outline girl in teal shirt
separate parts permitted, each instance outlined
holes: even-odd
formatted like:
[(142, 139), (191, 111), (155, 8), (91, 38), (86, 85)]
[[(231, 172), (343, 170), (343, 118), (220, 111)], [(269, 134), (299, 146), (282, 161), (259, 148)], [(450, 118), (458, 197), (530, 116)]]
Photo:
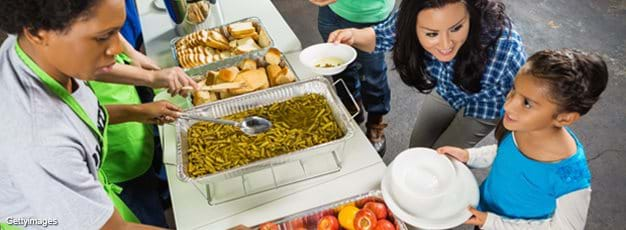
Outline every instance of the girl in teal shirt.
[(571, 49), (541, 51), (531, 56), (518, 73), (513, 88), (508, 95), (505, 105), (503, 118), (496, 130), (497, 150), (495, 145), (465, 150), (448, 146), (439, 148), (438, 152), (448, 154), (472, 167), (492, 167), (490, 173), (480, 187), (481, 196), (478, 209), (470, 208), (473, 216), (465, 223), (478, 226), (482, 229), (584, 229), (590, 201), (591, 185), (591, 177), (582, 144), (568, 127), (589, 111), (607, 85), (608, 75), (606, 64), (598, 55), (591, 55)]

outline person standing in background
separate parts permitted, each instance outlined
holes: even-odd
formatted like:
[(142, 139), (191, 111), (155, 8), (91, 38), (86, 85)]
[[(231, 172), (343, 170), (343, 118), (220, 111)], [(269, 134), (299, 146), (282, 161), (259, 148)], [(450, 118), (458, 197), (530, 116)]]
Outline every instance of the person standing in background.
[[(367, 111), (366, 135), (379, 155), (383, 156), (386, 149), (386, 142), (384, 130), (387, 125), (383, 120), (383, 116), (389, 113), (391, 94), (387, 79), (387, 66), (384, 59), (384, 53), (369, 53), (358, 50), (356, 61), (350, 64), (345, 71), (332, 77), (336, 79), (343, 79), (354, 96), (362, 111), (355, 119), (360, 125), (365, 119), (363, 111)], [(318, 19), (318, 28), (323, 40), (327, 41), (331, 32), (340, 29), (369, 27), (385, 20), (391, 14), (396, 0), (309, 0), (314, 4), (319, 6)], [(342, 89), (337, 91), (345, 105), (351, 104), (349, 97)]]

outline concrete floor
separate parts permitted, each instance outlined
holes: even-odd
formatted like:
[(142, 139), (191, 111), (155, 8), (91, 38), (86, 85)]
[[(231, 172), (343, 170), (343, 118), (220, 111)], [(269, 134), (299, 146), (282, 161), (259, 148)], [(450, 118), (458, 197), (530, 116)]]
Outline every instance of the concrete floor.
[[(509, 14), (523, 38), (529, 55), (541, 49), (570, 47), (601, 54), (609, 67), (610, 73), (609, 84), (601, 99), (590, 112), (572, 127), (585, 146), (593, 178), (592, 185), (593, 191), (590, 211), (586, 229), (626, 229), (626, 155), (626, 104), (624, 100), (626, 96), (626, 6), (626, 0), (526, 0), (522, 1), (504, 0)], [(403, 84), (395, 71), (390, 70), (388, 74), (392, 92), (392, 111), (384, 118), (390, 123), (386, 131), (388, 146), (385, 162), (391, 161), (395, 155), (408, 147), (410, 132), (415, 120), (415, 116), (424, 96)], [(322, 41), (317, 29), (317, 8), (307, 1), (281, 0), (272, 0), (305, 47)], [(484, 170), (474, 170), (478, 179), (482, 180), (488, 171)], [(479, 145), (495, 143), (491, 135), (482, 141)], [(458, 229), (471, 229), (466, 226)], [(392, 63), (388, 57), (388, 64)]]

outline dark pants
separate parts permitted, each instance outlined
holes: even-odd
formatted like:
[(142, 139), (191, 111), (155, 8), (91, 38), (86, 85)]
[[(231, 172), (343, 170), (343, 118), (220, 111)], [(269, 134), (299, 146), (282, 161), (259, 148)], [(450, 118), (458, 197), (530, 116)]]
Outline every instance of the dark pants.
[(149, 168), (144, 174), (131, 180), (119, 183), (117, 184), (124, 189), (123, 190), (120, 197), (124, 202), (133, 212), (143, 224), (152, 225), (167, 228), (167, 226), (164, 215), (164, 210), (161, 197), (158, 191), (158, 180), (153, 169)]
[[(124, 189), (120, 195), (120, 197), (124, 202), (135, 214), (142, 224), (146, 224), (156, 226), (167, 228), (167, 224), (165, 220), (164, 211), (168, 206), (168, 202), (169, 194), (167, 188), (167, 179), (160, 175), (162, 169), (164, 170), (162, 154), (158, 130), (155, 125), (153, 128), (154, 148), (154, 153), (152, 165), (144, 174), (131, 180), (119, 183), (117, 184)], [(138, 93), (142, 103), (148, 103), (153, 101), (154, 94), (152, 88), (142, 87), (136, 87)]]
[[(355, 61), (348, 66), (346, 70), (337, 75), (333, 76), (334, 79), (343, 79), (351, 92), (357, 100), (362, 100), (365, 110), (371, 115), (386, 115), (390, 110), (390, 101), (391, 95), (386, 73), (387, 69), (385, 58), (383, 53), (367, 53), (357, 49), (357, 57)], [(355, 23), (342, 18), (334, 13), (329, 7), (319, 7), (318, 18), (318, 29), (324, 41), (328, 41), (328, 35), (335, 30), (354, 27), (355, 28), (361, 28), (370, 26), (377, 23)], [(347, 107), (350, 108), (352, 104), (342, 85), (339, 83), (337, 91), (339, 96)]]

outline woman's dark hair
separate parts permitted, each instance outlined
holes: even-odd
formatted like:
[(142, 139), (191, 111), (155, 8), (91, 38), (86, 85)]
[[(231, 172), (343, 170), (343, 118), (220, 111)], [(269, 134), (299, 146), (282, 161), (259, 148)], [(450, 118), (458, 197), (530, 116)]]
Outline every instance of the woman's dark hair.
[[(586, 114), (599, 99), (601, 94), (606, 88), (608, 80), (608, 72), (606, 64), (600, 56), (594, 54), (590, 54), (574, 49), (561, 49), (559, 50), (546, 50), (540, 51), (532, 55), (521, 69), (519, 74), (529, 75), (538, 79), (546, 84), (549, 95), (549, 100), (558, 105), (558, 113), (567, 112), (578, 112), (581, 116)], [(506, 131), (500, 124), (496, 130), (496, 139), (500, 140)]]
[(96, 5), (97, 0), (0, 0), (0, 29), (10, 34), (20, 34), (26, 27), (30, 32), (35, 32), (41, 30), (49, 30), (64, 31), (76, 20), (88, 13), (90, 9)]
[(416, 37), (416, 28), (417, 16), (420, 11), (433, 8), (441, 8), (448, 4), (460, 2), (464, 3), (469, 13), (470, 23), (468, 38), (459, 50), (455, 60), (453, 82), (465, 91), (472, 93), (478, 92), (481, 88), (480, 83), (485, 67), (489, 60), (489, 52), (494, 50), (498, 40), (505, 28), (510, 28), (510, 20), (505, 13), (505, 8), (502, 3), (491, 0), (406, 0), (401, 3), (397, 21), (396, 41), (393, 50), (393, 60), (401, 78), (405, 84), (416, 88), (423, 93), (429, 93), (437, 83), (435, 79), (427, 74), (424, 61), (425, 51)]

